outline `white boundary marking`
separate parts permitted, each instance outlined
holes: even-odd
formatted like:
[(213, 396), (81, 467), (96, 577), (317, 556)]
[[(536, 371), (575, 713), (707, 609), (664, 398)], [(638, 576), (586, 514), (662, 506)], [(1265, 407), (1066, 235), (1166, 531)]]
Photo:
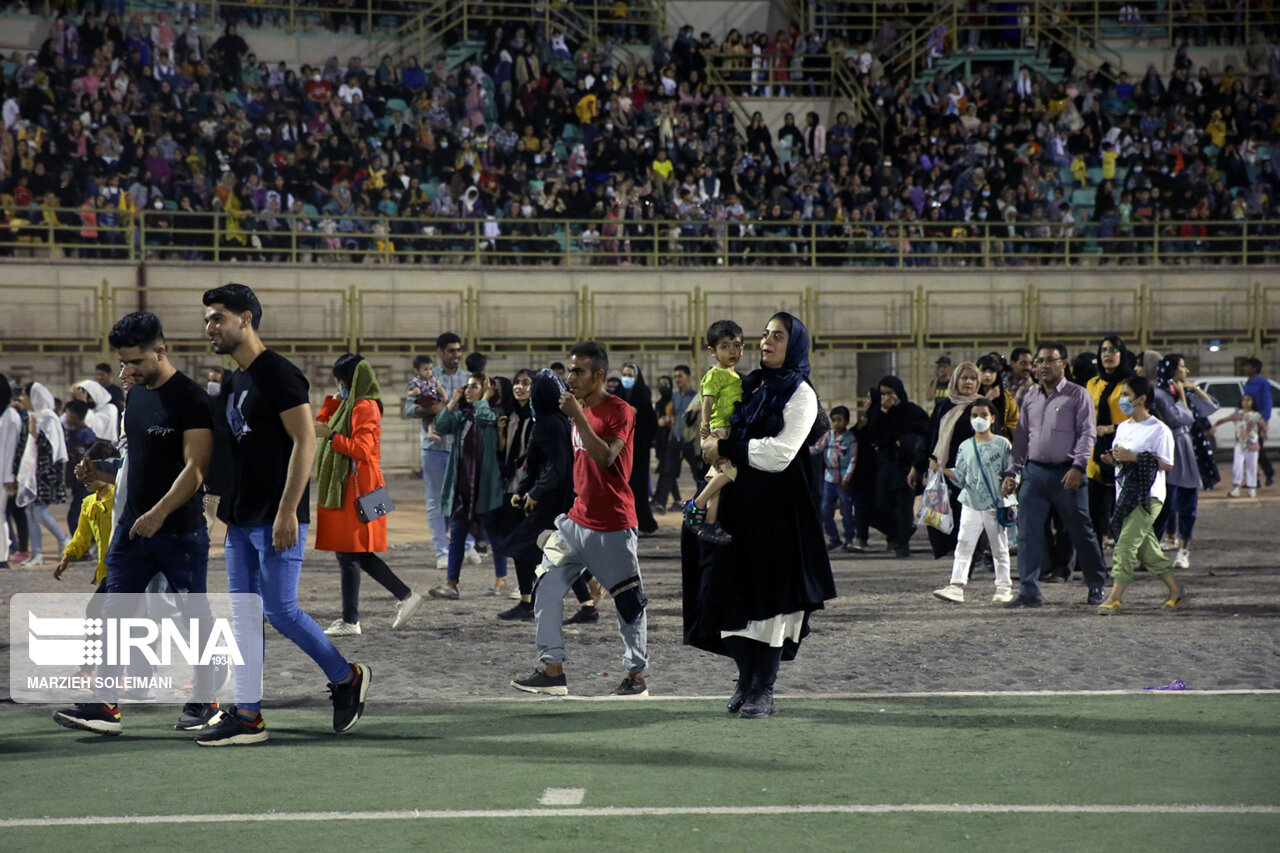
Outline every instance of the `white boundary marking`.
[[(775, 698), (782, 700), (866, 700), (967, 697), (1043, 697), (1159, 695), (1187, 695), (1210, 696), (1237, 695), (1280, 695), (1280, 689), (1272, 688), (1246, 689), (1190, 689), (1178, 691), (1134, 688), (1128, 689), (1071, 690), (945, 691), (838, 693), (778, 693)], [(543, 700), (578, 702), (636, 702), (634, 698), (607, 695), (591, 696), (571, 694), (563, 697), (541, 696), (534, 701)], [(664, 695), (652, 693), (642, 701), (709, 701), (723, 699), (722, 694), (693, 695)], [(521, 701), (517, 696), (507, 699), (465, 697), (454, 700), (440, 700), (441, 704), (461, 704)], [(428, 704), (437, 704), (434, 700), (427, 699)]]
[(440, 820), (559, 818), (569, 817), (598, 819), (611, 817), (672, 816), (860, 814), (865, 815), (905, 813), (943, 814), (1035, 814), (1280, 815), (1280, 805), (1124, 804), (939, 804), (903, 803), (899, 804), (842, 804), (730, 806), (560, 808), (546, 809), (331, 811), (278, 812), (227, 814), (197, 814), (21, 818), (0, 820), (0, 828), (71, 826), (303, 822), (337, 821)]
[(585, 788), (559, 788), (547, 787), (539, 801), (541, 805), (568, 806), (577, 806), (583, 802), (585, 795)]

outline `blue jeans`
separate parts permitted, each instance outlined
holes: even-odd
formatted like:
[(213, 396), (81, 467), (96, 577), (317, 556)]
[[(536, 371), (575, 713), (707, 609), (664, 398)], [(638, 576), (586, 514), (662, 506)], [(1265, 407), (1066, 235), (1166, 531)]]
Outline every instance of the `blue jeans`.
[(54, 536), (57, 543), (57, 551), (60, 555), (66, 547), (68, 537), (51, 513), (48, 504), (40, 503), (31, 503), (25, 509), (28, 520), (31, 554), (43, 554), (43, 546), (40, 528), (44, 527)]
[[(106, 556), (107, 576), (101, 587), (105, 595), (101, 602), (101, 617), (106, 618), (121, 618), (141, 615), (133, 612), (135, 601), (118, 597), (123, 594), (131, 596), (148, 592), (157, 574), (164, 577), (176, 598), (178, 609), (185, 614), (199, 618), (202, 626), (211, 626), (212, 618), (206, 597), (209, 538), (203, 524), (197, 529), (186, 533), (160, 533), (148, 538), (129, 538), (130, 525), (122, 523), (114, 531)], [(196, 695), (210, 695), (226, 673), (216, 666), (193, 667)], [(98, 666), (96, 675), (114, 683), (123, 673), (121, 666)], [(114, 704), (119, 692), (113, 688), (104, 688), (95, 692), (98, 700)], [(138, 664), (135, 660), (130, 669), (131, 674), (137, 674)], [(206, 637), (201, 637), (201, 647)]]
[(1169, 511), (1156, 521), (1155, 532), (1157, 539), (1162, 537), (1172, 520), (1176, 517), (1177, 536), (1186, 542), (1191, 541), (1197, 515), (1198, 501), (1198, 489), (1194, 487), (1186, 487), (1167, 485), (1167, 504)]
[[(443, 514), (440, 502), (447, 471), (449, 452), (437, 450), (422, 450), (421, 459), (428, 523), (436, 553), (437, 561), (448, 557), (450, 524)], [(468, 548), (474, 548), (475, 539), (469, 535), (466, 538)]]
[[(350, 666), (312, 617), (298, 607), (297, 592), (308, 524), (299, 524), (298, 542), (284, 553), (276, 551), (272, 543), (272, 525), (249, 526), (228, 525), (225, 551), (229, 592), (259, 594), (262, 599), (264, 616), (276, 630), (295, 644), (318, 664), (330, 682), (337, 683), (350, 676)], [(256, 694), (256, 688), (241, 683), (246, 668), (236, 667), (236, 696)], [(238, 641), (242, 633), (261, 631), (261, 626), (236, 620), (234, 628)], [(251, 713), (260, 711), (261, 702), (236, 702), (239, 708)]]
[(1100, 591), (1105, 584), (1106, 570), (1099, 545), (1089, 516), (1087, 487), (1067, 491), (1060, 482), (1068, 470), (1069, 466), (1051, 466), (1030, 462), (1023, 470), (1019, 492), (1018, 531), (1018, 570), (1021, 583), (1020, 594), (1024, 599), (1041, 600), (1039, 577), (1049, 566), (1049, 548), (1044, 534), (1051, 506), (1062, 520), (1077, 555), (1077, 563), (1084, 573), (1087, 586), (1091, 592)]
[[(468, 543), (468, 526), (465, 522), (451, 521), (448, 555), (447, 580), (458, 582), (460, 575), (460, 570)], [(496, 525), (495, 512), (481, 515), (481, 522), (491, 547), (495, 568), (495, 577), (507, 577), (507, 557), (498, 550), (502, 540), (502, 535)]]
[[(829, 541), (842, 541), (846, 543), (851, 542), (854, 537), (854, 519), (852, 495), (841, 488), (841, 484), (837, 482), (829, 482), (824, 479), (823, 486), (822, 516), (823, 526)], [(835, 508), (838, 502), (843, 520), (844, 536), (841, 540), (834, 516)]]

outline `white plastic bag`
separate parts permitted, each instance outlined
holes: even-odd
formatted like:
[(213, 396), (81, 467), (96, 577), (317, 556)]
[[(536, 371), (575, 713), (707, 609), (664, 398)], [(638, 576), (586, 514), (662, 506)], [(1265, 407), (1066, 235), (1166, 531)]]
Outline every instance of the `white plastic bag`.
[(949, 493), (944, 473), (940, 469), (930, 471), (920, 503), (916, 518), (916, 525), (924, 524), (935, 528), (947, 535), (953, 530), (955, 521), (952, 512)]

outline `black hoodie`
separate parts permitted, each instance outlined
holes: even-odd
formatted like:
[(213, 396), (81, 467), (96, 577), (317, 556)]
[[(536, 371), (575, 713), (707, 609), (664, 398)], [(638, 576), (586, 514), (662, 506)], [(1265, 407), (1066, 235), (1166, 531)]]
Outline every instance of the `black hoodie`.
[(529, 496), (538, 503), (533, 511), (511, 532), (505, 541), (503, 550), (510, 558), (535, 562), (542, 560), (536, 539), (542, 531), (553, 529), (556, 517), (567, 512), (573, 502), (573, 456), (570, 421), (559, 409), (560, 396), (567, 391), (567, 386), (552, 372), (543, 369), (534, 377), (531, 388), (531, 404), (534, 415), (534, 423), (526, 451), (524, 476), (517, 488), (517, 494)]

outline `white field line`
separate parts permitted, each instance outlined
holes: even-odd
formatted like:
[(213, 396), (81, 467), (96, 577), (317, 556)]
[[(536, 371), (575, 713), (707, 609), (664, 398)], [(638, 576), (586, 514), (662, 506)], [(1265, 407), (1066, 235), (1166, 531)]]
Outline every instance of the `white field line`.
[[(782, 700), (858, 700), (975, 697), (1059, 697), (1080, 696), (1084, 697), (1171, 694), (1209, 696), (1238, 695), (1280, 695), (1280, 689), (1219, 689), (1170, 691), (1164, 690), (1135, 688), (1131, 689), (988, 691), (939, 691), (897, 692), (776, 694), (775, 698)], [(652, 693), (641, 699), (608, 695), (596, 696), (572, 695), (561, 697), (540, 696), (535, 700), (574, 701), (590, 702), (709, 701), (725, 698), (721, 694), (698, 695), (665, 695)], [(518, 697), (513, 696), (509, 699), (469, 697), (439, 701), (450, 704), (489, 703), (497, 701), (520, 701)], [(726, 688), (725, 695), (732, 691)]]
[(843, 804), (677, 807), (628, 807), (465, 810), (319, 811), (213, 814), (196, 814), (22, 818), (0, 820), (0, 829), (30, 827), (129, 825), (301, 822), (344, 821), (520, 819), (541, 818), (591, 818), (658, 816), (734, 816), (843, 814), (868, 815), (907, 813), (940, 814), (1082, 814), (1205, 815), (1280, 815), (1280, 805), (1152, 804), (941, 804), (903, 803), (899, 804)]
[(577, 806), (583, 802), (585, 795), (585, 788), (554, 788), (550, 787), (545, 789), (540, 801), (540, 805), (569, 806)]

